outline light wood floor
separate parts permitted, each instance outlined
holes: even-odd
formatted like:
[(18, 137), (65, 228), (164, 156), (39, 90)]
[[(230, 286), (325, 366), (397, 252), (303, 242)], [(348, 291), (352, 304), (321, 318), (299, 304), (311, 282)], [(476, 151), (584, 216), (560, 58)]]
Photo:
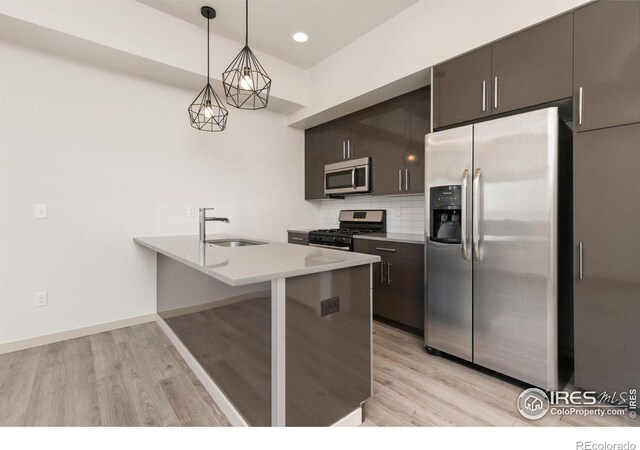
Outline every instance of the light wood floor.
[(7, 426), (33, 425), (38, 426), (229, 426), (228, 421), (178, 353), (154, 322), (7, 354), (0, 356), (0, 425)]
[(640, 425), (640, 421), (615, 417), (602, 418), (570, 416), (560, 418), (549, 414), (539, 421), (528, 421), (520, 416), (516, 408), (516, 402), (522, 388), (472, 368), (442, 357), (427, 355), (421, 338), (379, 323), (374, 322), (374, 395), (366, 404), (366, 425), (375, 426), (609, 426)]
[[(154, 322), (0, 356), (0, 425), (135, 426), (229, 426), (227, 420), (169, 341)], [(521, 388), (453, 361), (429, 355), (425, 352), (420, 338), (379, 323), (374, 323), (374, 396), (366, 402), (366, 426), (610, 426), (639, 425), (638, 421), (616, 417), (601, 418), (569, 416), (561, 418), (549, 416), (534, 422), (522, 420), (514, 407)]]

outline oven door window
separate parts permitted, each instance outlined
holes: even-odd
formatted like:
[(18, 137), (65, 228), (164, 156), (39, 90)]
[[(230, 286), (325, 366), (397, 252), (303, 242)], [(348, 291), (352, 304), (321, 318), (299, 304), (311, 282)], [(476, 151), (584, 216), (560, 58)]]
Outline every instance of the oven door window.
[(325, 176), (325, 185), (327, 190), (331, 190), (349, 188), (353, 188), (353, 177), (352, 179), (353, 172), (352, 168), (347, 170), (344, 170), (326, 173)]

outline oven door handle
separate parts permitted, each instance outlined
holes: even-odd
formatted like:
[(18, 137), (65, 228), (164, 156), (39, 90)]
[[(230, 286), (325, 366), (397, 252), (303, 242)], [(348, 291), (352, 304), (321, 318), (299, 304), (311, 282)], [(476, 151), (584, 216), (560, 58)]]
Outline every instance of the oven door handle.
[(328, 246), (330, 245), (315, 244), (311, 243), (308, 245), (314, 247), (329, 249), (344, 250), (350, 251), (351, 250), (350, 247)]

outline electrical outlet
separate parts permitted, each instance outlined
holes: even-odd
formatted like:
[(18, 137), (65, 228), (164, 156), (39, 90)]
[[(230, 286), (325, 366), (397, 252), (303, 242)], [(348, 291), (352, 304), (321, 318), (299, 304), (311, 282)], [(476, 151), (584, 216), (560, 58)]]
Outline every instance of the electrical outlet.
[(401, 218), (401, 208), (398, 207), (394, 207), (393, 210), (393, 214), (395, 218)]
[(189, 217), (194, 217), (195, 215), (195, 208), (193, 207), (187, 207), (186, 214)]
[(33, 301), (34, 303), (34, 307), (42, 307), (47, 306), (48, 300), (47, 291), (41, 291), (43, 292), (38, 292), (34, 293)]
[(41, 204), (39, 205), (35, 205), (34, 208), (34, 218), (41, 219), (46, 219), (47, 217), (47, 205), (43, 205)]
[(321, 302), (321, 318), (327, 315), (332, 314), (339, 311), (339, 297), (334, 297), (329, 299), (323, 300)]

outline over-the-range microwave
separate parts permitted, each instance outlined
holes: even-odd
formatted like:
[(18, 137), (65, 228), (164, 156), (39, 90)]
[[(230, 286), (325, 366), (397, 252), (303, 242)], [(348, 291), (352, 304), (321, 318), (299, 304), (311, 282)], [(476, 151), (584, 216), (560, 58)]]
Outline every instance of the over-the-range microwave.
[(367, 193), (371, 191), (370, 181), (371, 167), (371, 160), (368, 156), (364, 158), (354, 159), (331, 164), (325, 165), (324, 182), (324, 195), (342, 195)]

